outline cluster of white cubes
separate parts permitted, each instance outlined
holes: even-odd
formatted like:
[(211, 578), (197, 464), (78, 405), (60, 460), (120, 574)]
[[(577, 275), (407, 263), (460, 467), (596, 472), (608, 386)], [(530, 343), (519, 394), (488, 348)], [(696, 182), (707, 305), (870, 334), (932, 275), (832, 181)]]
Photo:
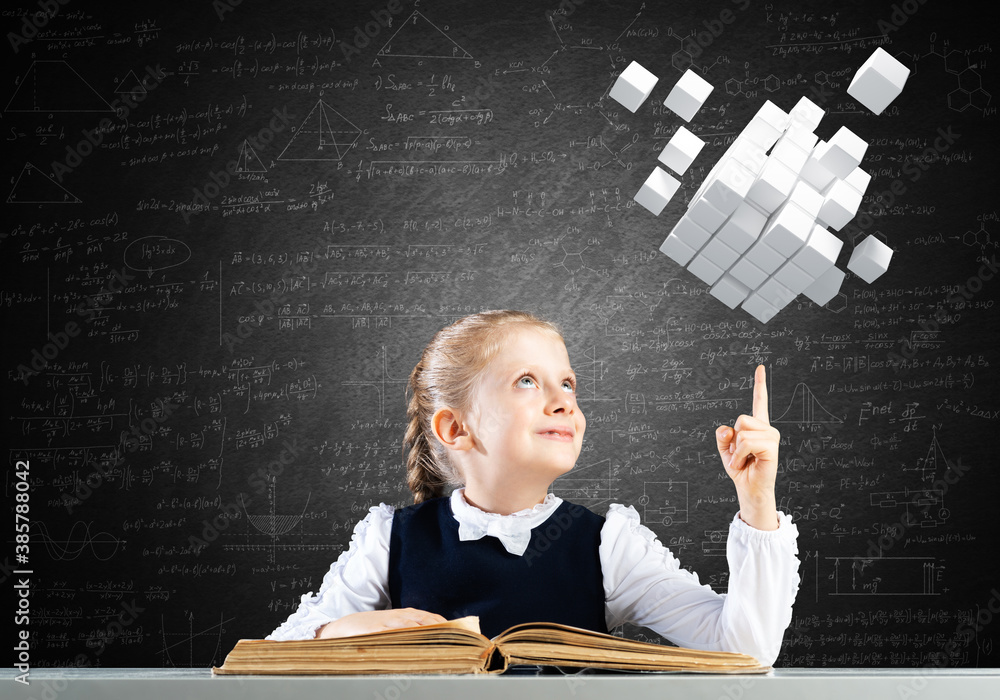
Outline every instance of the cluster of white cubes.
[[(871, 178), (859, 166), (867, 150), (867, 143), (843, 126), (827, 141), (820, 141), (814, 133), (824, 111), (804, 96), (788, 113), (767, 100), (703, 181), (684, 214), (659, 249), (711, 287), (710, 293), (731, 308), (741, 307), (764, 324), (802, 293), (819, 306), (828, 303), (839, 291), (846, 274), (835, 266), (844, 242), (834, 234), (854, 218)], [(854, 252), (847, 267), (869, 283), (887, 270), (892, 250), (870, 235)]]

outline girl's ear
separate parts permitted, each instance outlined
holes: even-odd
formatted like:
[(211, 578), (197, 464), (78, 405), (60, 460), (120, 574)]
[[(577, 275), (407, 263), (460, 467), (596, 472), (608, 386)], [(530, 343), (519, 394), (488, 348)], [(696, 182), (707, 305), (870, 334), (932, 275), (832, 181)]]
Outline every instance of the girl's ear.
[(455, 412), (448, 408), (442, 408), (435, 412), (431, 421), (431, 427), (436, 437), (447, 449), (462, 450), (469, 450), (472, 446), (471, 436), (464, 428)]

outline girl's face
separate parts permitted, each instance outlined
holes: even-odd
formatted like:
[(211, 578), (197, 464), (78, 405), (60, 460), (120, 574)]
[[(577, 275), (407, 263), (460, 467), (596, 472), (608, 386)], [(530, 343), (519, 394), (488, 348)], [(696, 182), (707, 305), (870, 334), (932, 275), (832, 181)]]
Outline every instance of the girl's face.
[[(483, 474), (488, 479), (500, 479), (513, 485), (536, 485), (543, 481), (547, 484), (573, 468), (581, 451), (586, 420), (576, 401), (576, 381), (564, 343), (556, 334), (529, 328), (513, 331), (502, 350), (487, 369), (480, 388), (471, 427), (478, 446), (473, 460), (493, 474)], [(550, 431), (560, 431), (554, 436)]]

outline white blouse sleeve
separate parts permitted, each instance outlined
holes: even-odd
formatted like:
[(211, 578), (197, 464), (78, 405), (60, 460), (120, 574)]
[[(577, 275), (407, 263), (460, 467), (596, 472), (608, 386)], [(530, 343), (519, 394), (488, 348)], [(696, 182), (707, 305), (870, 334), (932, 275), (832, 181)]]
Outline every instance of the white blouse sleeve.
[(265, 639), (279, 641), (313, 639), (318, 628), (331, 621), (352, 613), (389, 607), (388, 580), (389, 541), (394, 510), (392, 506), (381, 503), (370, 508), (368, 515), (355, 526), (349, 548), (340, 555), (325, 575), (319, 593), (314, 596), (311, 591), (302, 596), (298, 609)]
[(606, 600), (606, 616), (609, 629), (626, 622), (650, 628), (678, 646), (704, 650), (737, 652), (752, 655), (763, 665), (771, 665), (778, 656), (784, 632), (791, 620), (792, 606), (800, 584), (796, 526), (786, 513), (778, 511), (779, 527), (772, 531), (757, 530), (742, 521), (737, 513), (730, 525), (727, 546), (727, 557), (730, 575), (727, 594), (718, 594), (708, 585), (699, 584), (698, 575), (683, 569), (670, 551), (662, 545), (650, 529), (641, 524), (639, 515), (633, 507), (611, 504), (602, 530), (600, 552)]

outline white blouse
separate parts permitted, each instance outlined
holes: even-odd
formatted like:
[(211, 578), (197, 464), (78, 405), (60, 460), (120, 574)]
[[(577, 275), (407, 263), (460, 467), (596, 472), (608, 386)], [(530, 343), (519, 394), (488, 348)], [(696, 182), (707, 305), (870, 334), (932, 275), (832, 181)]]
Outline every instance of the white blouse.
[[(778, 511), (779, 528), (772, 531), (755, 530), (736, 514), (730, 524), (726, 551), (730, 574), (728, 593), (718, 594), (707, 584), (700, 584), (698, 575), (682, 568), (674, 556), (641, 521), (636, 509), (612, 502), (602, 527), (599, 554), (603, 575), (607, 629), (626, 623), (647, 627), (678, 646), (706, 650), (741, 652), (754, 656), (762, 665), (771, 665), (778, 656), (784, 632), (791, 620), (792, 606), (799, 587), (797, 529), (788, 514)], [(272, 640), (312, 639), (320, 626), (351, 613), (391, 608), (388, 586), (389, 543), (394, 507), (381, 503), (355, 526), (349, 548), (330, 566), (317, 595), (305, 593), (297, 610), (266, 638)], [(485, 534), (499, 536), (507, 550), (520, 554), (531, 529), (544, 522), (563, 501), (550, 492), (542, 503), (507, 516), (483, 511), (466, 502), (461, 487), (451, 493), (452, 510), (459, 523), (459, 539), (475, 539)]]

